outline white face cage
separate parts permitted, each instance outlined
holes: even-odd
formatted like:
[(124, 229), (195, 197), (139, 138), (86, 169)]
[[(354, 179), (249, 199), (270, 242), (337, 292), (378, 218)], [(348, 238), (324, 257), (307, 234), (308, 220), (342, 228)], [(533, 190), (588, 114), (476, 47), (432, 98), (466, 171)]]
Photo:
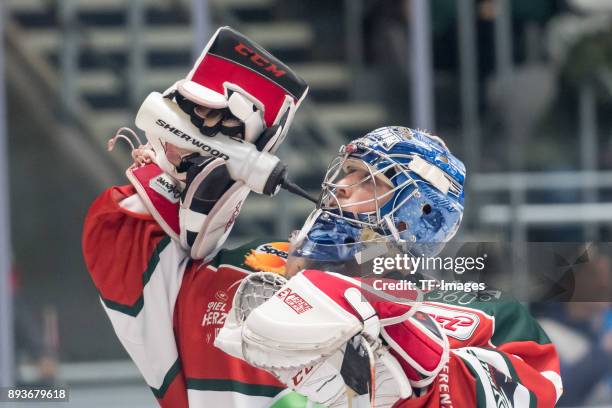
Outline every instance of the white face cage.
[[(376, 230), (389, 224), (394, 213), (406, 202), (419, 194), (417, 182), (411, 176), (409, 166), (397, 162), (394, 158), (407, 158), (414, 159), (416, 155), (387, 154), (373, 149), (361, 143), (351, 144), (341, 147), (338, 155), (329, 165), (322, 184), (322, 190), (318, 208), (329, 216), (339, 218), (357, 226)], [(337, 195), (339, 189), (356, 188), (371, 182), (374, 193), (371, 198), (343, 205)], [(372, 203), (375, 209), (373, 211), (357, 214), (344, 208), (357, 206)], [(359, 180), (350, 184), (343, 183), (345, 176), (354, 171), (362, 171), (366, 174)], [(389, 163), (381, 168), (375, 167), (360, 158), (371, 154), (377, 156), (373, 163), (384, 162)], [(395, 201), (391, 205), (391, 209), (383, 215), (381, 209), (392, 196)], [(400, 202), (396, 202), (401, 194), (398, 194), (413, 185), (413, 191), (405, 197)], [(401, 175), (405, 175), (404, 181), (398, 184), (396, 179)], [(380, 188), (382, 183), (392, 188), (388, 190)], [(357, 147), (363, 153), (356, 153)]]

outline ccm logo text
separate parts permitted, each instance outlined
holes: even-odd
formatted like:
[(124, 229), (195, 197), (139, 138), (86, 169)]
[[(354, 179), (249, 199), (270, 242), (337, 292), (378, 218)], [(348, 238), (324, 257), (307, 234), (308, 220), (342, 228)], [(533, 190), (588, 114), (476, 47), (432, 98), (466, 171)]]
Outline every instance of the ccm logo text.
[(284, 76), (286, 73), (286, 71), (278, 67), (273, 63), (271, 63), (268, 59), (257, 53), (254, 50), (243, 43), (240, 43), (234, 47), (234, 50), (241, 55), (248, 57), (254, 64), (265, 69), (265, 71), (270, 72), (274, 76), (278, 78)]

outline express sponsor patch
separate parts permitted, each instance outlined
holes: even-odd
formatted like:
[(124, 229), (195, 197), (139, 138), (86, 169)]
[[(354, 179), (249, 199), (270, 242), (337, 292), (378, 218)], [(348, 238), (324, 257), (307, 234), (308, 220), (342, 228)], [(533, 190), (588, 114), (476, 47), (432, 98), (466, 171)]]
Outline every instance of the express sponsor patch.
[(293, 292), (291, 288), (284, 288), (275, 295), (279, 298), (293, 310), (298, 314), (301, 314), (313, 308), (306, 300), (297, 293)]

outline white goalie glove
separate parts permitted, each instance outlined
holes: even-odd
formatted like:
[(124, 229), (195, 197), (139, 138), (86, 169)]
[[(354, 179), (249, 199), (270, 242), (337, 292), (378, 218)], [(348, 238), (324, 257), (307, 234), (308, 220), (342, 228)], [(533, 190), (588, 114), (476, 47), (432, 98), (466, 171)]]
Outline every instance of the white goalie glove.
[(145, 132), (149, 143), (155, 154), (155, 162), (167, 173), (175, 179), (183, 181), (185, 176), (168, 158), (167, 143), (187, 152), (224, 159), (233, 181), (242, 181), (254, 191), (266, 194), (264, 182), (250, 178), (255, 173), (271, 173), (278, 161), (273, 154), (283, 141), (296, 113), (308, 90), (307, 84), (286, 65), (250, 39), (229, 27), (222, 27), (213, 35), (192, 69), (185, 78), (178, 81), (163, 93), (153, 92), (143, 102), (136, 117), (136, 125)]
[(394, 299), (370, 287), (355, 279), (336, 274), (310, 270), (302, 272), (288, 281), (272, 273), (258, 273), (250, 275), (242, 282), (235, 296), (232, 310), (225, 325), (217, 337), (215, 345), (229, 354), (269, 371), (290, 388), (308, 397), (311, 401), (334, 407), (352, 406), (365, 407), (389, 407), (399, 400), (409, 398), (413, 387), (425, 387), (431, 383), (448, 359), (448, 341), (435, 322), (425, 314), (418, 311), (418, 298), (409, 301)]
[[(136, 164), (128, 169), (127, 174), (146, 208), (168, 235), (179, 242), (194, 259), (210, 259), (225, 242), (250, 191), (273, 196), (278, 191), (286, 175), (286, 168), (274, 154), (285, 138), (296, 111), (309, 90), (307, 84), (287, 66), (251, 40), (229, 27), (222, 27), (214, 34), (189, 74), (163, 93), (153, 92), (143, 102), (136, 117), (136, 126), (146, 133), (147, 144), (136, 149), (146, 160), (135, 160)], [(116, 139), (126, 137), (118, 134), (109, 145), (110, 149)]]

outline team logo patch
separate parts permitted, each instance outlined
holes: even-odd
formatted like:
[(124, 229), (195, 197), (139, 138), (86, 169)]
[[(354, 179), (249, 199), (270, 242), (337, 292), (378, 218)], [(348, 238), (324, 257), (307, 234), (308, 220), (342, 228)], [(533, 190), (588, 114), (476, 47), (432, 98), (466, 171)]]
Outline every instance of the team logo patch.
[(286, 304), (294, 310), (297, 314), (301, 314), (313, 308), (311, 305), (297, 293), (293, 292), (291, 288), (286, 288), (278, 292), (276, 296), (282, 300)]
[(480, 317), (476, 314), (460, 310), (439, 307), (431, 305), (424, 304), (420, 306), (420, 311), (427, 313), (437, 322), (448, 336), (461, 340), (467, 340), (473, 335), (480, 322)]
[(223, 302), (227, 302), (229, 298), (229, 297), (225, 291), (221, 290), (220, 290), (215, 293), (215, 298), (219, 301)]
[(398, 133), (395, 129), (391, 129), (393, 130), (387, 134), (383, 135), (382, 135), (380, 143), (383, 148), (388, 151), (389, 150), (398, 143), (405, 139), (403, 137), (399, 132)]
[(244, 264), (248, 266), (252, 269), (258, 271), (272, 272), (284, 275), (286, 261), (288, 256), (289, 246), (289, 242), (273, 242), (269, 243), (263, 244), (252, 250), (245, 256)]

